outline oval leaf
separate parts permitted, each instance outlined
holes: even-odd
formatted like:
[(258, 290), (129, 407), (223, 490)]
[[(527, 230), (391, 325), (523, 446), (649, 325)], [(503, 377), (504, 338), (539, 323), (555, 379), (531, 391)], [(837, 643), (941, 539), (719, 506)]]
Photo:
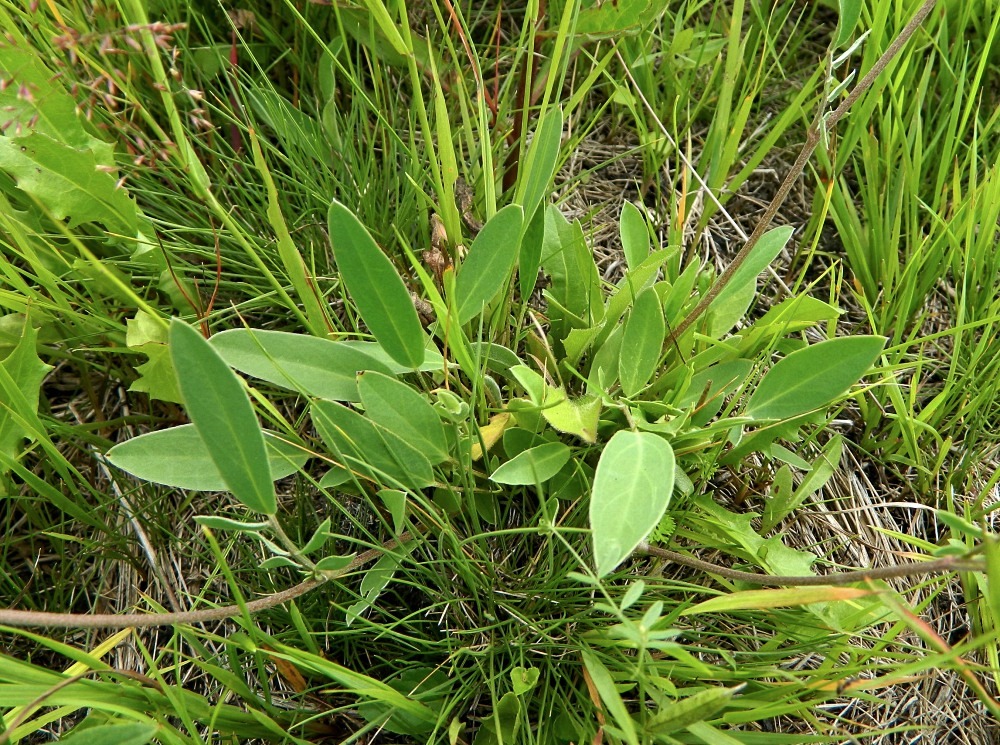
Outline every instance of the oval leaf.
[(497, 468), (490, 477), (493, 482), (510, 485), (529, 485), (540, 484), (554, 477), (570, 459), (571, 449), (563, 443), (555, 442), (545, 444), (525, 450)]
[(628, 397), (633, 396), (643, 388), (656, 370), (665, 336), (665, 320), (659, 298), (654, 288), (648, 288), (637, 296), (633, 308), (625, 325), (619, 357), (619, 376), (624, 394)]
[[(140, 479), (176, 488), (198, 491), (225, 491), (227, 486), (194, 425), (190, 424), (144, 434), (115, 446), (106, 455), (107, 460), (118, 468)], [(272, 481), (284, 478), (296, 472), (308, 459), (308, 454), (298, 447), (269, 432), (264, 432), (268, 463)]]
[(439, 416), (432, 406), (420, 393), (391, 377), (375, 372), (366, 372), (358, 377), (357, 387), (368, 418), (393, 432), (422, 453), (434, 464), (440, 463), (448, 458), (447, 435)]
[(419, 367), (424, 360), (425, 335), (407, 289), (392, 263), (380, 249), (367, 230), (348, 208), (334, 200), (329, 208), (328, 217), (330, 241), (341, 276), (363, 320), (383, 348), (394, 360), (411, 369)]
[(609, 441), (601, 456), (596, 470), (589, 512), (594, 544), (594, 552), (597, 576), (603, 577), (619, 565), (659, 523), (668, 505), (673, 489), (675, 466), (673, 450), (667, 441), (655, 434), (641, 432), (619, 431)]
[(774, 365), (765, 375), (747, 404), (746, 414), (756, 419), (787, 419), (828, 405), (845, 392), (869, 370), (880, 354), (885, 344), (885, 338), (874, 336), (853, 336), (837, 338), (811, 345), (793, 352)]
[(388, 374), (392, 373), (388, 366), (363, 351), (348, 344), (306, 335), (283, 332), (245, 329), (232, 329), (212, 336), (210, 343), (229, 365), (243, 373), (304, 394), (331, 400), (358, 401), (357, 373), (368, 370)]
[(620, 233), (622, 245), (627, 265), (631, 271), (635, 269), (649, 256), (650, 246), (650, 237), (646, 222), (641, 212), (633, 203), (623, 202), (620, 218)]
[(266, 514), (276, 514), (276, 499), (263, 434), (250, 401), (240, 380), (208, 342), (193, 328), (175, 318), (171, 324), (169, 335), (171, 356), (186, 409), (203, 443), (229, 491), (248, 508)]
[(455, 288), (457, 316), (460, 324), (464, 324), (482, 312), (484, 307), (498, 294), (509, 277), (517, 258), (520, 244), (519, 238), (523, 219), (523, 212), (521, 206), (512, 204), (500, 210), (485, 224), (473, 243), (459, 270)]

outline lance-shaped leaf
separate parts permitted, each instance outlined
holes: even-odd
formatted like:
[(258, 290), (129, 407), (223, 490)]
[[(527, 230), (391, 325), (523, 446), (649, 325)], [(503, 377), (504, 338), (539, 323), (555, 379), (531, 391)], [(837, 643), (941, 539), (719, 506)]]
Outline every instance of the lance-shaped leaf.
[(757, 419), (788, 419), (828, 405), (844, 393), (866, 373), (881, 353), (885, 343), (885, 338), (874, 336), (853, 336), (837, 338), (811, 345), (793, 352), (774, 365), (763, 378), (747, 404), (746, 414)]
[[(205, 491), (221, 491), (229, 488), (194, 425), (183, 425), (141, 435), (113, 447), (106, 456), (110, 463), (140, 479), (176, 488)], [(308, 459), (308, 452), (268, 432), (264, 432), (264, 436), (271, 479), (276, 480), (294, 474)]]
[(357, 385), (367, 418), (393, 432), (426, 456), (432, 464), (440, 463), (449, 457), (446, 432), (439, 415), (425, 397), (410, 387), (386, 375), (375, 372), (366, 372), (358, 377)]
[(571, 449), (563, 443), (555, 442), (541, 445), (525, 450), (498, 467), (490, 477), (493, 482), (510, 485), (531, 485), (543, 483), (554, 477), (568, 461), (571, 455)]
[(460, 324), (465, 324), (480, 313), (483, 309), (500, 291), (510, 276), (518, 256), (523, 215), (520, 205), (509, 205), (499, 211), (485, 224), (473, 243), (459, 270), (455, 286), (457, 316)]
[(340, 274), (363, 320), (380, 344), (393, 359), (409, 368), (417, 368), (424, 360), (425, 335), (407, 289), (388, 257), (381, 251), (368, 231), (348, 208), (334, 200), (329, 208), (328, 217), (330, 240)]
[(356, 376), (365, 370), (391, 374), (389, 367), (365, 352), (345, 343), (300, 334), (246, 329), (233, 329), (214, 335), (209, 342), (228, 364), (241, 372), (311, 396), (332, 400), (359, 401)]
[(655, 372), (665, 337), (665, 323), (662, 308), (655, 288), (650, 287), (639, 294), (624, 328), (619, 360), (619, 376), (624, 394), (628, 397), (634, 396), (645, 386)]
[(655, 433), (622, 431), (616, 433), (605, 447), (596, 469), (589, 513), (594, 545), (596, 572), (599, 577), (606, 575), (619, 565), (659, 523), (668, 505), (672, 493), (675, 473), (674, 453), (668, 442)]
[(170, 329), (171, 355), (185, 407), (223, 481), (236, 498), (252, 510), (266, 514), (275, 514), (276, 499), (263, 435), (252, 406), (240, 380), (213, 348), (198, 332), (178, 319), (173, 319)]

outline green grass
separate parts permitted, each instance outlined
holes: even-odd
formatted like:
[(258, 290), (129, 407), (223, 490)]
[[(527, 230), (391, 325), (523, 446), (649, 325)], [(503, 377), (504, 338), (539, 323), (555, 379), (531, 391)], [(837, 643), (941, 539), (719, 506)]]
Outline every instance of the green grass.
[[(824, 59), (837, 19), (837, 4), (681, 2), (639, 24), (573, 2), (534, 17), (532, 6), (415, 1), (406, 28), (353, 6), (261, 0), (239, 17), (210, 2), (52, 0), (35, 11), (1, 0), (0, 189), (0, 607), (82, 613), (197, 609), (257, 598), (295, 585), (324, 557), (360, 553), (411, 527), (417, 535), (392, 563), (368, 565), (281, 606), (226, 622), (135, 631), (102, 648), (114, 631), (4, 629), (0, 669), (0, 731), (12, 741), (43, 741), (49, 733), (95, 743), (108, 724), (113, 742), (467, 742), (809, 743), (951, 741), (955, 720), (975, 742), (996, 739), (1000, 677), (994, 532), (1000, 413), (1000, 260), (995, 249), (1000, 202), (996, 20), (988, 2), (941, 3), (815, 155), (774, 223), (797, 228), (743, 306), (738, 299), (672, 342), (629, 324), (632, 293), (652, 284), (670, 333), (736, 253), (794, 158), (831, 84), (868, 70), (920, 5), (910, 0), (867, 4), (859, 28), (873, 32), (828, 81)], [(189, 374), (196, 362), (170, 358), (168, 323), (178, 317), (208, 333), (246, 327), (325, 337), (385, 341), (337, 266), (347, 258), (327, 219), (332, 199), (346, 205), (439, 324), (428, 332), (453, 366), (399, 377), (440, 415), (449, 456), (434, 463), (430, 486), (315, 423), (308, 395), (249, 375), (236, 389)], [(879, 583), (876, 593), (771, 607), (745, 583), (636, 555), (597, 577), (593, 568), (590, 501), (607, 499), (594, 475), (612, 435), (650, 424), (670, 443), (677, 471), (652, 542), (730, 567), (779, 575), (878, 566), (944, 553), (985, 557), (984, 571)], [(190, 398), (218, 384), (222, 400), (250, 400), (263, 425), (311, 455), (309, 464), (278, 484), (273, 530), (204, 530), (195, 515), (261, 521), (230, 494), (174, 488), (132, 478), (104, 459), (111, 446), (199, 418), (178, 396), (175, 368)], [(888, 342), (864, 381), (768, 426), (752, 420), (761, 375), (825, 339), (874, 335)], [(536, 260), (548, 280), (531, 285), (529, 238), (521, 236), (521, 278), (501, 265), (506, 236), (489, 236), (489, 218), (532, 197), (580, 213), (584, 256), (601, 255), (605, 275), (583, 260), (567, 269), (549, 254), (577, 228), (548, 226)], [(552, 390), (583, 400), (622, 337), (655, 355), (649, 379), (597, 387), (603, 403), (594, 438), (552, 420)], [(34, 186), (12, 146), (34, 147), (42, 135), (60, 143), (64, 174), (73, 149), (108, 167), (81, 192), (126, 195), (133, 207)], [(469, 218), (487, 222), (489, 311), (457, 307), (465, 280), (431, 266), (433, 212), (439, 214), (454, 263), (477, 251)], [(497, 485), (487, 474), (539, 442), (563, 444), (571, 470), (549, 484)], [(638, 206), (663, 261), (644, 280), (600, 216), (620, 213), (623, 200)], [(718, 389), (693, 378), (721, 359), (739, 379)], [(516, 375), (474, 342), (501, 344), (526, 366)], [(537, 133), (558, 111), (564, 126), (557, 148)], [(594, 331), (593, 345), (574, 356), (568, 330)], [(331, 535), (316, 553), (298, 553), (323, 524)], [(768, 312), (796, 297), (798, 309), (771, 327)], [(476, 194), (470, 211), (454, 193), (459, 175)], [(711, 597), (746, 602), (710, 612), (696, 607)], [(827, 469), (818, 458), (840, 441), (844, 455)], [(598, 318), (620, 300), (621, 325)], [(517, 430), (494, 418), (517, 408)], [(949, 688), (948, 717), (931, 704)]]

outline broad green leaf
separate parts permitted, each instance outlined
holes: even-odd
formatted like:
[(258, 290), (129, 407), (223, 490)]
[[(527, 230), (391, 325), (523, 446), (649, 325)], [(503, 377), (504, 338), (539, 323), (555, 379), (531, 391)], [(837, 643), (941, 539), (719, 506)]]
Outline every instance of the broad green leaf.
[(44, 378), (53, 367), (42, 362), (36, 351), (37, 332), (33, 326), (30, 317), (25, 320), (17, 346), (0, 364), (0, 435), (0, 453), (15, 461), (20, 455), (21, 444), (24, 439), (33, 440), (45, 431), (37, 416), (40, 390)]
[(850, 40), (860, 18), (863, 5), (863, 0), (838, 0), (839, 6), (839, 16), (836, 37), (832, 46), (835, 49), (840, 47)]
[(391, 431), (376, 424), (355, 411), (337, 403), (325, 401), (315, 401), (311, 407), (313, 421), (321, 437), (331, 449), (335, 460), (344, 459), (343, 465), (351, 469), (360, 477), (388, 487), (400, 486), (417, 490), (430, 485), (434, 482), (431, 464), (423, 454)]
[(587, 245), (582, 227), (578, 221), (570, 224), (554, 204), (545, 208), (545, 225), (541, 259), (542, 267), (550, 277), (551, 285), (545, 294), (550, 300), (549, 313), (553, 335), (560, 344), (572, 327), (584, 328), (600, 321), (604, 311), (600, 276), (591, 250)]
[(496, 213), (483, 227), (474, 240), (467, 256), (459, 268), (455, 288), (456, 299), (455, 304), (459, 324), (465, 324), (481, 313), (486, 305), (498, 294), (508, 280), (516, 262), (519, 250), (519, 239), (523, 218), (522, 208), (518, 205), (508, 205)]
[(638, 33), (642, 28), (663, 14), (669, 5), (658, 0), (617, 0), (613, 2), (595, 0), (580, 9), (574, 33), (592, 40), (614, 38)]
[(627, 265), (630, 270), (635, 270), (648, 257), (650, 249), (650, 237), (645, 219), (637, 207), (629, 201), (623, 202), (620, 218), (620, 237)]
[(728, 331), (744, 316), (756, 294), (757, 278), (771, 263), (789, 240), (793, 232), (793, 227), (783, 226), (769, 231), (763, 234), (747, 258), (739, 267), (729, 282), (712, 302), (707, 312), (709, 319), (709, 334), (716, 338)]
[(665, 322), (659, 298), (654, 288), (647, 288), (638, 295), (632, 310), (625, 324), (619, 358), (619, 377), (625, 397), (631, 397), (644, 388), (656, 370), (665, 337)]
[(753, 370), (753, 364), (750, 360), (738, 359), (713, 365), (694, 374), (688, 383), (686, 392), (674, 403), (679, 408), (698, 406), (692, 417), (692, 423), (698, 426), (703, 426), (720, 411), (726, 397), (734, 392), (748, 380)]
[(538, 682), (540, 675), (540, 669), (531, 667), (527, 668), (517, 666), (510, 671), (510, 675), (513, 691), (516, 695), (521, 696), (530, 691)]
[(653, 716), (648, 725), (648, 730), (652, 733), (663, 735), (672, 733), (713, 716), (729, 702), (735, 693), (745, 687), (742, 685), (730, 688), (713, 687), (697, 692), (663, 708)]
[(14, 178), (18, 188), (38, 201), (58, 220), (68, 220), (68, 227), (72, 228), (82, 223), (99, 222), (110, 231), (133, 237), (139, 228), (135, 204), (124, 189), (117, 186), (116, 174), (107, 171), (92, 150), (74, 148), (37, 131), (21, 137), (0, 137), (0, 168)]
[(171, 353), (185, 407), (229, 491), (248, 508), (266, 514), (275, 514), (276, 499), (263, 435), (252, 406), (240, 380), (213, 348), (196, 330), (177, 319), (173, 319), (170, 328), (170, 343)]
[(366, 372), (359, 375), (357, 385), (366, 416), (374, 422), (393, 432), (426, 456), (432, 465), (448, 459), (449, 455), (446, 432), (438, 414), (425, 397), (410, 387), (389, 376), (376, 372)]
[[(118, 468), (142, 480), (177, 488), (198, 491), (225, 491), (228, 487), (195, 426), (189, 424), (140, 435), (113, 447), (106, 455), (108, 461)], [(270, 478), (277, 481), (298, 471), (310, 457), (306, 451), (270, 432), (264, 432)]]
[(639, 740), (635, 728), (635, 724), (616, 687), (614, 679), (610, 672), (595, 654), (584, 648), (581, 653), (586, 671), (594, 688), (597, 692), (605, 709), (610, 717), (609, 723), (622, 732), (625, 742), (631, 745), (638, 745)]
[(529, 220), (534, 217), (551, 186), (557, 162), (563, 126), (563, 118), (561, 110), (557, 107), (552, 107), (541, 116), (530, 145), (522, 164), (514, 201), (523, 207), (525, 217)]
[(555, 476), (569, 460), (572, 450), (563, 443), (556, 442), (541, 445), (525, 450), (497, 468), (490, 477), (493, 482), (510, 485), (532, 485), (544, 483)]
[(787, 419), (828, 405), (848, 390), (869, 370), (881, 353), (885, 343), (884, 337), (868, 336), (852, 336), (837, 338), (811, 345), (791, 353), (773, 366), (763, 378), (747, 404), (746, 414), (757, 419)]
[(111, 725), (98, 725), (81, 729), (76, 729), (58, 741), (72, 745), (144, 745), (154, 738), (159, 729), (158, 725), (141, 723), (123, 723)]
[(329, 209), (328, 218), (330, 239), (339, 272), (363, 320), (379, 343), (395, 361), (412, 369), (423, 364), (426, 338), (408, 291), (392, 263), (380, 249), (368, 231), (348, 208), (334, 199)]
[(875, 594), (878, 590), (824, 585), (822, 586), (751, 590), (730, 593), (704, 601), (682, 611), (680, 615), (689, 615), (713, 612), (728, 612), (738, 610), (757, 610), (784, 607), (793, 607), (807, 604), (853, 600)]
[(506, 377), (511, 376), (511, 368), (525, 364), (514, 352), (502, 345), (489, 342), (472, 342), (470, 346), (471, 350), (485, 365), (486, 369)]
[(596, 572), (599, 577), (605, 576), (625, 560), (659, 523), (668, 505), (672, 493), (675, 474), (674, 452), (666, 440), (655, 434), (622, 430), (616, 433), (606, 445), (596, 468), (589, 512), (594, 545)]
[[(590, 395), (586, 395), (576, 399), (566, 399), (555, 405), (542, 409), (542, 415), (551, 427), (559, 431), (577, 436), (585, 442), (592, 443), (596, 442), (598, 422), (602, 406), (600, 397)], [(561, 390), (560, 394), (565, 395)]]
[(364, 352), (344, 343), (306, 335), (283, 332), (246, 329), (231, 329), (215, 335), (209, 341), (227, 364), (243, 373), (307, 395), (330, 400), (358, 401), (357, 376), (359, 372), (370, 371), (392, 374), (387, 366)]

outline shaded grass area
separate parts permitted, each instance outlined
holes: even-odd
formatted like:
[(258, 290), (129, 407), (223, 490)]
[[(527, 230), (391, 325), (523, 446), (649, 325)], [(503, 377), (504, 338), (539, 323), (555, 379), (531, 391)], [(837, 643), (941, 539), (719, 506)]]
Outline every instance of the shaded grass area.
[[(199, 607), (281, 590), (301, 578), (293, 569), (260, 569), (272, 548), (243, 534), (201, 531), (193, 515), (254, 519), (225, 494), (186, 492), (134, 481), (103, 462), (110, 445), (187, 420), (182, 405), (164, 398), (170, 369), (157, 320), (180, 315), (208, 332), (244, 326), (317, 334), (367, 331), (338, 274), (325, 227), (331, 198), (350, 206), (414, 290), (420, 289), (408, 256), (431, 247), (434, 211), (454, 244), (472, 242), (468, 217), (485, 221), (514, 196), (503, 184), (515, 161), (528, 180), (527, 148), (540, 113), (559, 105), (565, 119), (556, 179), (544, 187), (567, 215), (580, 219), (607, 284), (622, 278), (623, 259), (616, 221), (626, 200), (643, 206), (656, 242), (678, 248), (676, 269), (703, 263), (702, 285), (728, 264), (793, 158), (824, 96), (823, 56), (837, 18), (824, 4), (682, 3), (648, 22), (573, 39), (558, 7), (536, 20), (527, 8), (425, 3), (408, 9), (414, 57), (401, 57), (377, 17), (343, 4), (256, 2), (239, 12), (204, 3), (43, 3), (37, 12), (3, 3), (5, 106), (15, 107), (4, 138), (30, 133), (32, 100), (68, 96), (80, 109), (81, 131), (115, 146), (116, 177), (139, 211), (131, 234), (97, 218), (77, 223), (0, 172), (0, 357), (12, 356), (27, 335), (45, 368), (36, 368), (37, 425), (0, 449), (4, 493), (0, 594), (4, 606), (78, 612)], [(413, 509), (436, 528), (416, 540), (372, 606), (346, 622), (377, 576), (352, 576), (249, 620), (129, 634), (102, 650), (109, 633), (5, 634), (0, 669), (5, 722), (17, 739), (123, 722), (152, 725), (161, 742), (276, 741), (578, 742), (588, 740), (701, 743), (814, 742), (988, 742), (996, 738), (996, 604), (985, 573), (892, 583), (893, 592), (852, 601), (689, 615), (696, 602), (749, 587), (637, 558), (598, 584), (585, 582), (587, 499), (567, 500), (556, 524), (531, 488), (504, 490), (493, 515), (444, 508), (432, 493), (413, 496)], [(940, 6), (817, 156), (779, 218), (801, 228), (762, 279), (746, 321), (805, 291), (846, 311), (807, 333), (818, 337), (875, 333), (890, 339), (875, 373), (839, 407), (810, 423), (794, 454), (811, 463), (835, 435), (845, 439), (838, 472), (766, 535), (835, 567), (883, 566), (915, 554), (990, 544), (997, 485), (998, 175), (996, 23), (984, 1)], [(759, 566), (748, 546), (771, 499), (806, 476), (756, 454), (733, 458), (729, 432), (719, 431), (683, 462), (692, 490), (672, 503), (657, 541), (728, 565)], [(280, 521), (299, 546), (329, 517), (335, 554), (377, 545), (395, 532), (385, 506), (371, 489), (321, 487), (314, 467), (279, 484)], [(837, 76), (869, 69), (918, 4), (879, 2), (860, 24), (873, 32)], [(314, 443), (300, 397), (256, 382), (258, 413), (268, 426)], [(511, 298), (510, 348), (542, 357), (546, 306), (538, 294)], [(55, 75), (52, 87), (18, 90), (30, 58)], [(302, 263), (299, 269), (277, 242), (284, 227)], [(471, 206), (454, 195), (457, 175), (473, 188)], [(8, 388), (3, 416), (25, 417)]]

